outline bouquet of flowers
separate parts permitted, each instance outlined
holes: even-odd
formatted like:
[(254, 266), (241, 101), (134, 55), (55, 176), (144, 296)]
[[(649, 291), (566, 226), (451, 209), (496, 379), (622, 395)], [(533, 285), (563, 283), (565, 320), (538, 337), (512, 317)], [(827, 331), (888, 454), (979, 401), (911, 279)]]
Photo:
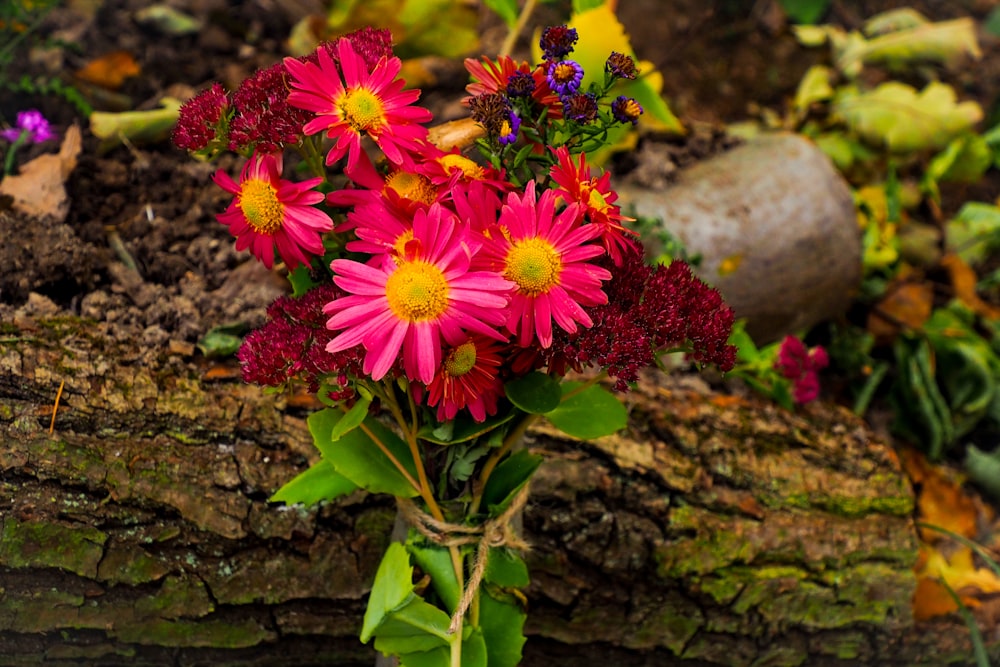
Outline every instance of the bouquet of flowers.
[[(637, 76), (632, 57), (614, 52), (586, 88), (581, 66), (571, 58), (578, 35), (574, 29), (555, 25), (541, 33), (542, 62), (534, 66), (505, 57), (465, 61), (473, 79), (466, 100), (474, 130), (456, 144), (425, 128), (432, 114), (415, 104), (421, 92), (405, 88), (388, 31), (366, 28), (255, 73), (231, 94), (214, 85), (184, 105), (174, 136), (176, 145), (207, 157), (229, 149), (248, 158), (237, 182), (220, 169), (214, 180), (234, 198), (219, 218), (244, 248), (270, 268), (279, 258), (288, 268), (294, 292), (271, 305), (268, 322), (246, 338), (238, 354), (245, 380), (273, 388), (304, 381), (326, 407), (307, 420), (321, 459), (274, 495), (278, 501), (314, 503), (361, 489), (394, 496), (410, 533), (389, 546), (375, 576), (360, 638), (407, 667), (476, 665), (513, 666), (520, 662), (528, 571), (521, 555), (528, 545), (512, 526), (542, 458), (520, 445), (529, 426), (540, 417), (577, 439), (601, 437), (626, 426), (627, 412), (613, 392), (622, 392), (666, 352), (685, 351), (695, 363), (732, 368), (736, 350), (728, 343), (733, 312), (680, 261), (649, 267), (606, 174), (588, 164), (587, 153), (606, 145), (609, 127), (635, 124), (644, 110), (635, 99), (613, 93), (617, 82)], [(285, 177), (286, 151), (312, 176), (298, 181)]]

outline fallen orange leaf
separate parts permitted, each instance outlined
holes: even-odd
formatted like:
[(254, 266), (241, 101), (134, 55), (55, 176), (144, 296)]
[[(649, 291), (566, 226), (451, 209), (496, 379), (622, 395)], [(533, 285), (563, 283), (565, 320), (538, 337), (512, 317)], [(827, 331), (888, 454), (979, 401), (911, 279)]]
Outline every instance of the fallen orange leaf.
[[(917, 502), (918, 514), (921, 521), (950, 531), (971, 539), (976, 536), (977, 529), (978, 509), (974, 501), (964, 490), (959, 480), (954, 479), (945, 473), (944, 468), (930, 464), (922, 453), (908, 447), (900, 452), (904, 467), (912, 482), (920, 487)], [(924, 542), (933, 543), (947, 538), (937, 531), (921, 529), (921, 536)]]
[(927, 282), (905, 282), (891, 287), (885, 296), (869, 314), (866, 329), (882, 344), (888, 343), (895, 339), (902, 328), (919, 329), (930, 316), (933, 304), (933, 287)]
[(84, 67), (76, 72), (76, 77), (86, 82), (111, 90), (116, 90), (120, 88), (126, 79), (137, 75), (142, 71), (132, 56), (127, 51), (114, 51), (91, 61)]
[(917, 586), (914, 596), (913, 611), (915, 619), (924, 620), (956, 611), (957, 606), (946, 589), (945, 585), (957, 594), (963, 605), (967, 607), (978, 607), (980, 602), (977, 596), (1000, 592), (1000, 580), (991, 569), (975, 567), (972, 549), (961, 545), (948, 559), (936, 548), (925, 544), (920, 546), (920, 557), (914, 570), (917, 578)]
[(955, 295), (960, 301), (982, 317), (992, 320), (1000, 319), (1000, 310), (981, 299), (976, 291), (976, 285), (979, 280), (974, 270), (955, 253), (947, 253), (940, 261), (941, 265), (948, 271)]

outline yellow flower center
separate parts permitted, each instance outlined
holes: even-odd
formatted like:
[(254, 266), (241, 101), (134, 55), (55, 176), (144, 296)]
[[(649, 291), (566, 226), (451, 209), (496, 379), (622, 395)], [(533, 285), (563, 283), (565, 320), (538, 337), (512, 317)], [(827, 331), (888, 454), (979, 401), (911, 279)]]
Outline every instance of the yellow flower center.
[(429, 179), (421, 175), (405, 171), (396, 171), (387, 178), (385, 184), (385, 190), (391, 189), (404, 198), (429, 205), (437, 199), (438, 190)]
[(278, 198), (276, 189), (267, 181), (259, 179), (251, 179), (242, 182), (239, 198), (239, 205), (249, 225), (259, 234), (272, 235), (282, 227), (284, 220), (284, 206)]
[(477, 352), (475, 344), (471, 341), (467, 341), (452, 350), (448, 355), (444, 363), (446, 373), (453, 377), (460, 377), (471, 371), (475, 365), (477, 357)]
[(575, 77), (576, 71), (574, 67), (566, 63), (559, 63), (554, 68), (552, 72), (554, 79), (558, 82), (566, 82), (571, 81)]
[(412, 229), (408, 229), (398, 236), (393, 245), (393, 250), (397, 257), (406, 257), (406, 246), (414, 237)]
[(337, 103), (341, 115), (352, 127), (357, 132), (366, 132), (377, 135), (384, 123), (384, 107), (379, 97), (370, 91), (363, 88), (355, 88), (345, 92)]
[(536, 237), (515, 242), (512, 248), (508, 251), (504, 276), (518, 285), (520, 293), (533, 297), (548, 292), (550, 288), (558, 283), (562, 268), (560, 255), (553, 246), (543, 239)]
[(434, 265), (423, 261), (404, 262), (389, 277), (386, 284), (386, 295), (390, 309), (399, 319), (411, 322), (436, 319), (444, 313), (448, 306), (449, 287), (442, 271)]
[(469, 180), (482, 180), (485, 176), (485, 171), (477, 164), (472, 160), (461, 155), (455, 154), (448, 154), (438, 160), (449, 173), (453, 169), (458, 169), (462, 171), (464, 177)]

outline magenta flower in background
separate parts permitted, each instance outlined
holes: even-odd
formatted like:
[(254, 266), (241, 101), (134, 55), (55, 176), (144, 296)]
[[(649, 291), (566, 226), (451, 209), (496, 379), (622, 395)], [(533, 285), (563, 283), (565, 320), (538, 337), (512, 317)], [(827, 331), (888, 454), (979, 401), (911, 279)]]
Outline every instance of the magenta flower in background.
[(808, 350), (802, 341), (792, 336), (787, 336), (781, 343), (775, 364), (775, 368), (786, 378), (793, 382), (793, 400), (799, 404), (804, 404), (818, 398), (820, 390), (818, 372), (827, 366), (829, 362), (826, 351), (820, 346)]
[(56, 133), (52, 130), (48, 121), (39, 110), (32, 109), (18, 113), (15, 126), (0, 132), (0, 137), (12, 143), (24, 136), (27, 143), (39, 143), (53, 139), (57, 137)]

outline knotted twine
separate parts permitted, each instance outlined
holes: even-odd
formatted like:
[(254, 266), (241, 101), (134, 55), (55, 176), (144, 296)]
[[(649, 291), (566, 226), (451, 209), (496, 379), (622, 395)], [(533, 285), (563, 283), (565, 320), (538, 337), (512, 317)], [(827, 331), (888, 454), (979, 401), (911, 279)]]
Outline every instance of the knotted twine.
[(527, 483), (514, 497), (508, 507), (496, 517), (487, 520), (480, 526), (471, 526), (441, 521), (424, 512), (411, 500), (397, 497), (397, 503), (401, 516), (422, 535), (438, 545), (448, 547), (478, 544), (475, 559), (470, 576), (458, 605), (452, 617), (448, 632), (452, 635), (456, 632), (482, 581), (488, 562), (490, 548), (505, 546), (523, 551), (531, 547), (516, 534), (510, 522), (524, 506), (528, 497)]

